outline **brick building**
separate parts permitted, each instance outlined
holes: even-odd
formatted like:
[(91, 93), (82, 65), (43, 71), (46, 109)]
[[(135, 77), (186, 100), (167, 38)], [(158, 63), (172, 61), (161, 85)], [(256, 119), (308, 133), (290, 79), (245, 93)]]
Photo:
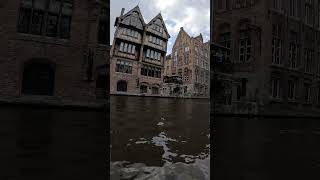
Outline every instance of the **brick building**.
[(103, 99), (107, 97), (108, 92), (108, 61), (110, 44), (109, 41), (109, 4), (107, 1), (81, 0), (57, 0), (53, 1), (45, 0), (12, 0), (12, 1), (0, 1), (0, 41), (1, 45), (0, 54), (0, 99), (3, 101), (26, 102), (42, 101), (49, 103), (61, 104), (69, 102), (97, 102), (96, 99)]
[(168, 75), (178, 75), (182, 77), (184, 86), (182, 91), (185, 97), (209, 97), (210, 88), (209, 84), (210, 72), (210, 62), (209, 58), (210, 50), (210, 46), (209, 42), (204, 43), (203, 40), (202, 34), (196, 37), (190, 37), (185, 30), (181, 28), (173, 47), (172, 52), (172, 58), (171, 63), (169, 66)]
[(115, 24), (116, 28), (111, 53), (111, 57), (110, 72), (111, 76), (110, 81), (110, 93), (113, 94), (138, 95), (159, 96), (161, 95), (164, 69), (164, 63), (166, 58), (167, 42), (170, 37), (166, 28), (166, 26), (160, 13), (148, 23), (145, 22), (141, 14), (140, 8), (137, 6), (125, 14), (123, 8), (120, 16), (116, 18)]
[(217, 0), (214, 6), (213, 30), (213, 40), (227, 47), (231, 50), (228, 56), (234, 64), (234, 75), (242, 80), (238, 88), (240, 95), (239, 100), (243, 100), (255, 102), (259, 105), (259, 112), (264, 113), (278, 113), (285, 114), (289, 112), (302, 112), (312, 114), (319, 111), (320, 99), (320, 15), (319, 6), (320, 8), (320, 1), (308, 0), (295, 0), (285, 1), (279, 0), (269, 1), (265, 0), (255, 1), (245, 1)]

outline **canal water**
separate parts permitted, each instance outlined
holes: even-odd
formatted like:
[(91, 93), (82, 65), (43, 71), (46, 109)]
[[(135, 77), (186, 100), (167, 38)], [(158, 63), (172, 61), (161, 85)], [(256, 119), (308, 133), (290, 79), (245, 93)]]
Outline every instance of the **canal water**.
[(140, 97), (112, 96), (110, 103), (110, 113), (111, 117), (110, 121), (111, 133), (111, 161), (128, 161), (128, 163), (142, 163), (148, 166), (162, 166), (167, 163), (175, 163), (179, 162), (188, 163), (194, 163), (196, 160), (208, 158), (210, 150), (210, 138), (209, 134), (210, 128), (210, 105), (209, 100), (201, 99), (186, 99), (164, 98)]
[(214, 166), (212, 174), (214, 179), (232, 180), (236, 179), (255, 180), (286, 179), (320, 179), (320, 119), (312, 118), (306, 118), (262, 117), (257, 118), (249, 117), (217, 117), (211, 116), (212, 121), (214, 149), (213, 152), (215, 157), (213, 160)]
[(82, 180), (93, 179), (100, 179), (105, 176), (107, 166), (104, 157), (106, 153), (107, 146), (106, 141), (107, 114), (105, 110), (71, 109), (52, 108), (46, 107), (18, 106), (0, 106), (0, 179), (24, 179), (41, 180), (72, 179)]

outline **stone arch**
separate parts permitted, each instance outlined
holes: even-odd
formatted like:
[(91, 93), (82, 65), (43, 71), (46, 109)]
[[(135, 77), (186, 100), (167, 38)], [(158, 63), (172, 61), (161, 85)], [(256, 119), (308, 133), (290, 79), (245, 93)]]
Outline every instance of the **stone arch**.
[(21, 88), (21, 94), (28, 95), (41, 95), (52, 96), (54, 95), (55, 73), (55, 66), (49, 61), (45, 59), (34, 59), (27, 61), (23, 66), (23, 70)]
[(123, 80), (119, 80), (117, 83), (117, 91), (120, 92), (127, 92), (127, 81)]

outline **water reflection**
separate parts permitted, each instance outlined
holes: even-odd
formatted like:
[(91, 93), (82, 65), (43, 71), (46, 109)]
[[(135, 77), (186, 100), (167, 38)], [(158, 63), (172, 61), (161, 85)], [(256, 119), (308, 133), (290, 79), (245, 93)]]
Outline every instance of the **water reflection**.
[(209, 152), (209, 140), (208, 136), (209, 132), (209, 100), (176, 99), (140, 97), (125, 97), (115, 96), (111, 98), (111, 145), (112, 143), (111, 158), (112, 161), (126, 161), (143, 163), (150, 166), (161, 166), (166, 163), (183, 162), (191, 163), (198, 158), (204, 158), (208, 156)]

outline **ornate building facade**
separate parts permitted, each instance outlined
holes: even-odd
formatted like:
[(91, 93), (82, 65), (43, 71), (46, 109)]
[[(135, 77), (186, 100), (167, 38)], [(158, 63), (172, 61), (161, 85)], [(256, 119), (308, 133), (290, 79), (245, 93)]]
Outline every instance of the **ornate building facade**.
[(59, 0), (52, 1), (46, 0), (15, 0), (13, 1), (0, 1), (0, 41), (1, 45), (0, 54), (0, 97), (1, 101), (16, 102), (41, 102), (61, 104), (69, 102), (88, 102), (92, 100), (103, 99), (107, 98), (108, 92), (108, 78), (109, 38), (109, 3), (106, 1)]
[(164, 68), (164, 63), (166, 59), (167, 46), (167, 42), (170, 37), (166, 28), (166, 26), (160, 13), (148, 23), (145, 22), (141, 14), (140, 8), (137, 6), (125, 14), (123, 8), (120, 16), (116, 18), (115, 26), (116, 26), (113, 43), (111, 51), (111, 59), (110, 72), (111, 76), (110, 81), (110, 93), (113, 94), (159, 96), (162, 94), (162, 88)]
[(173, 47), (172, 51), (171, 60), (166, 67), (168, 68), (167, 75), (172, 76), (178, 75), (182, 78), (183, 82), (183, 88), (182, 92), (185, 97), (209, 97), (210, 87), (210, 59), (209, 61), (210, 47), (209, 42), (204, 43), (203, 38), (201, 34), (196, 37), (190, 37), (186, 31), (182, 28), (181, 28)]
[(269, 1), (265, 0), (245, 1), (219, 0), (215, 1), (213, 19), (213, 40), (231, 49), (228, 56), (234, 65), (234, 71), (233, 75), (242, 80), (238, 88), (239, 95), (237, 100), (242, 101), (250, 101), (258, 104), (260, 113), (277, 113), (286, 114), (294, 112), (297, 113), (312, 114), (319, 112), (320, 102), (320, 10), (320, 1), (310, 0), (295, 0), (285, 1), (279, 0)]

